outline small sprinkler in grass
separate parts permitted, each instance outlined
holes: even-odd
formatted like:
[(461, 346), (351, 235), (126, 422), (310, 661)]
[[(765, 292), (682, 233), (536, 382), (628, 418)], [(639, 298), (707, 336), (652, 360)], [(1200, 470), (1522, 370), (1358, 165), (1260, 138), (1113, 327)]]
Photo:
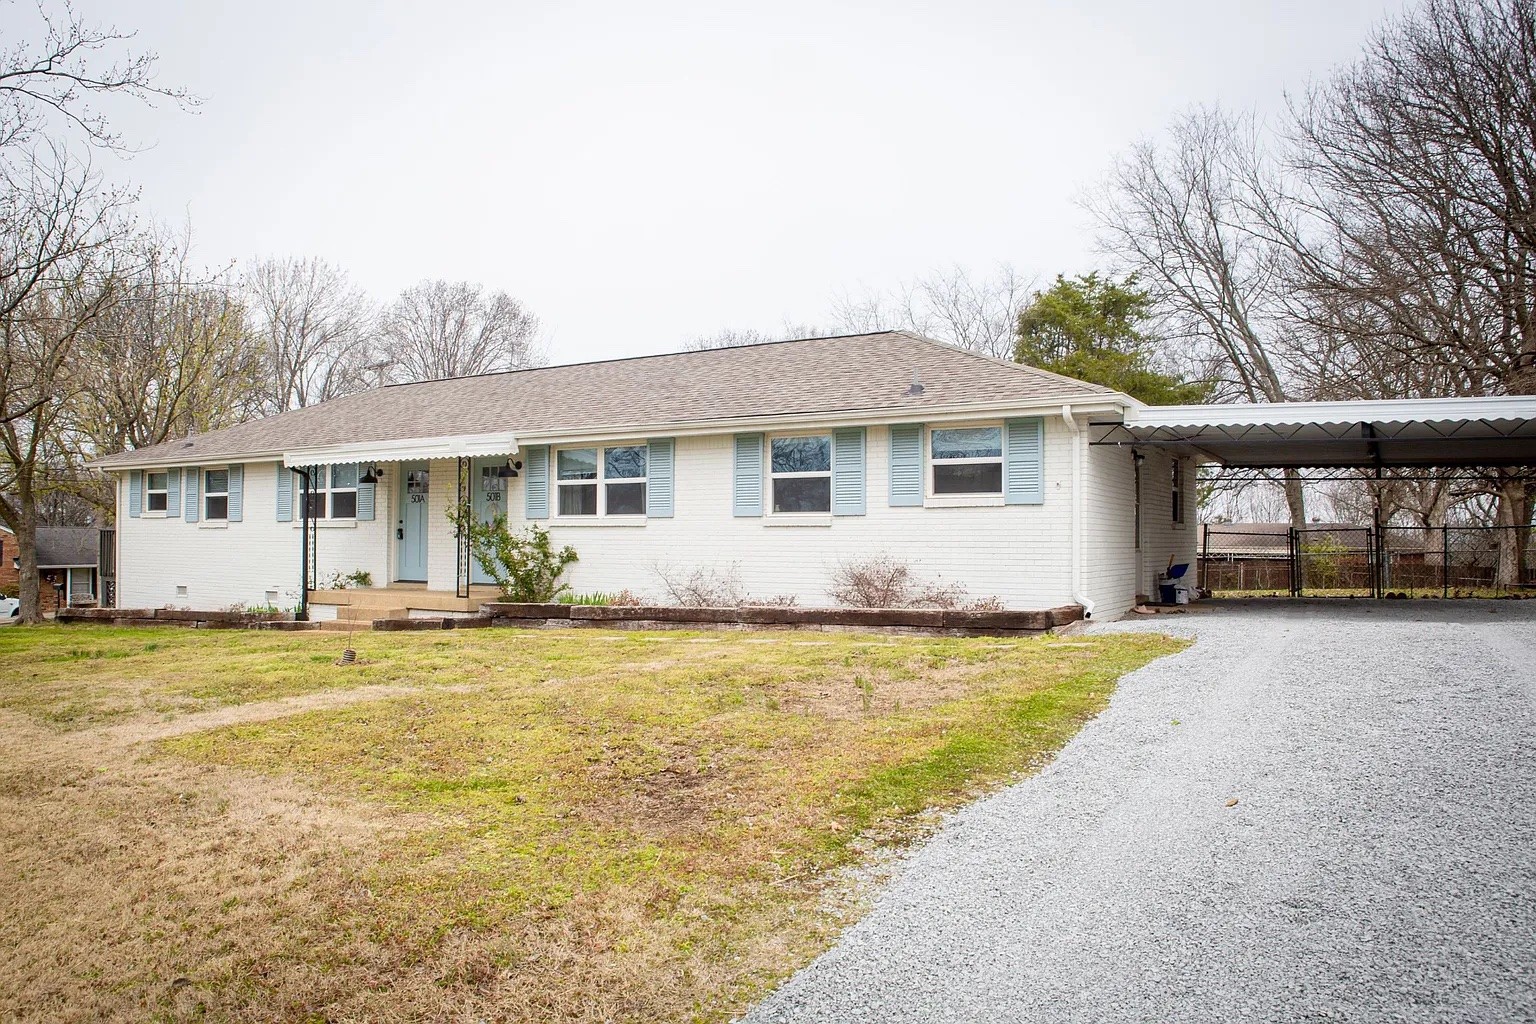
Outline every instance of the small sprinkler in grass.
[(335, 663), (339, 666), (352, 665), (356, 660), (356, 652), (353, 646), (353, 635), (355, 628), (355, 620), (348, 619), (347, 635), (347, 644), (340, 657)]

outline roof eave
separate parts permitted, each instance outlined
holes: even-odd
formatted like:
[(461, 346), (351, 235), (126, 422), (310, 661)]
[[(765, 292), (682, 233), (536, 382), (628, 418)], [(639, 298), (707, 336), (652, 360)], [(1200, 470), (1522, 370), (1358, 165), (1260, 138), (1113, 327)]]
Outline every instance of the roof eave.
[[(151, 459), (140, 458), (141, 452), (126, 452), (89, 462), (86, 468), (106, 472), (147, 468), (196, 466), (223, 462), (284, 461), (292, 465), (322, 464), (326, 461), (390, 461), (515, 453), (521, 445), (666, 436), (695, 436), (744, 430), (760, 431), (777, 427), (796, 429), (830, 426), (996, 418), (1000, 414), (1032, 415), (1059, 414), (1064, 405), (1079, 413), (1124, 415), (1126, 410), (1142, 404), (1116, 391), (1102, 394), (1060, 394), (977, 403), (954, 403), (907, 409), (831, 410), (793, 414), (599, 426), (569, 430), (514, 432), (490, 435), (451, 435), (445, 438), (410, 438), (340, 445), (266, 449), (211, 455), (207, 453)], [(500, 450), (480, 450), (483, 440)], [(453, 444), (468, 439), (472, 444)]]

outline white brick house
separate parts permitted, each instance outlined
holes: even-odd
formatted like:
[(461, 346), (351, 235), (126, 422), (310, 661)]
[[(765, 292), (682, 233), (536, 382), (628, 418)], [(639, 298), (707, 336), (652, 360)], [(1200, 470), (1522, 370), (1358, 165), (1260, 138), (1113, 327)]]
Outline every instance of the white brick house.
[[(467, 595), (467, 584), (489, 582), (467, 558), (447, 515), (463, 489), (483, 516), (504, 510), (513, 529), (537, 521), (580, 553), (567, 578), (577, 591), (626, 589), (661, 597), (658, 569), (687, 572), (700, 566), (736, 575), (753, 597), (792, 595), (804, 606), (827, 605), (829, 574), (839, 564), (886, 553), (908, 561), (919, 573), (1021, 610), (1081, 603), (1099, 618), (1123, 614), (1171, 559), (1194, 561), (1193, 468), (1161, 453), (1090, 445), (1089, 422), (1118, 420), (1138, 402), (1108, 389), (984, 357), (898, 331), (536, 369), (390, 387), (100, 460), (117, 481), (118, 604), (127, 607), (299, 604), (306, 537), (313, 548), (310, 579), (321, 587), (333, 575), (366, 570), (376, 585), (415, 594)], [(311, 604), (316, 618), (334, 613), (321, 596)]]

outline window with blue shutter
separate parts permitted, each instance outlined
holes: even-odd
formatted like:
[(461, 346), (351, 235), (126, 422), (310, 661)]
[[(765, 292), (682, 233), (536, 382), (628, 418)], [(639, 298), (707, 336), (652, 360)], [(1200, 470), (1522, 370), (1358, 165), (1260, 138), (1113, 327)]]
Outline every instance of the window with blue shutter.
[(866, 483), (865, 428), (840, 428), (833, 433), (832, 482), (832, 513), (839, 516), (864, 515), (866, 510)]
[(549, 518), (549, 446), (534, 446), (527, 449), (524, 468), (525, 478), (525, 517), (530, 520), (540, 520)]
[(128, 475), (128, 516), (134, 518), (140, 517), (142, 508), (143, 494), (143, 471), (133, 470)]
[(166, 487), (167, 491), (166, 512), (167, 517), (181, 517), (181, 507), (180, 484), (182, 471), (178, 469), (172, 469), (168, 471)]
[(763, 449), (764, 435), (758, 434), (739, 434), (734, 436), (733, 515), (739, 517), (760, 517), (763, 513)]
[(243, 466), (238, 464), (228, 466), (227, 521), (232, 522), (238, 522), (242, 520), (243, 510)]
[(1044, 499), (1043, 460), (1043, 418), (1036, 418), (1008, 420), (1005, 424), (1004, 481), (1005, 502), (1009, 504), (1042, 504)]
[(292, 522), (294, 507), (294, 475), (291, 469), (281, 462), (276, 465), (276, 518), (278, 522)]
[(923, 505), (924, 492), (922, 446), (923, 429), (921, 424), (902, 424), (890, 426), (889, 479), (889, 505), (895, 507)]
[(672, 437), (648, 440), (647, 465), (648, 479), (646, 497), (646, 515), (651, 518), (671, 518), (674, 514), (674, 477), (675, 443)]
[(185, 520), (190, 523), (199, 521), (199, 507), (201, 471), (200, 467), (190, 467), (185, 472)]

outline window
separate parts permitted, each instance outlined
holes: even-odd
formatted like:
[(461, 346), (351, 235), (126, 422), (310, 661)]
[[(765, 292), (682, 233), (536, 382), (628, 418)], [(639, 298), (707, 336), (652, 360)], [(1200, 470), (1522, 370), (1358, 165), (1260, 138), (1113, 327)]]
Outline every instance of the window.
[(165, 513), (168, 509), (168, 493), (169, 471), (150, 471), (145, 474), (145, 511)]
[(955, 428), (935, 428), (930, 431), (931, 486), (933, 495), (1001, 495), (1003, 490), (1002, 427), (990, 426)]
[(1183, 472), (1183, 460), (1176, 458), (1172, 461), (1171, 480), (1171, 519), (1174, 524), (1182, 524), (1184, 520), (1184, 495)]
[(204, 471), (204, 519), (209, 520), (226, 520), (228, 516), (228, 469), (210, 469)]
[(831, 458), (832, 444), (830, 435), (775, 437), (771, 441), (770, 475), (772, 490), (772, 510), (776, 513), (826, 513), (831, 511)]
[(354, 464), (339, 464), (331, 466), (318, 467), (312, 472), (308, 504), (308, 516), (312, 519), (355, 519), (357, 507), (358, 465)]
[(644, 444), (598, 448), (561, 449), (556, 454), (557, 511), (559, 516), (643, 516), (646, 512), (647, 448)]
[(506, 480), (500, 474), (503, 465), (482, 466), (481, 473), (481, 491), (486, 507), (486, 513), (492, 517), (505, 514), (505, 502)]

